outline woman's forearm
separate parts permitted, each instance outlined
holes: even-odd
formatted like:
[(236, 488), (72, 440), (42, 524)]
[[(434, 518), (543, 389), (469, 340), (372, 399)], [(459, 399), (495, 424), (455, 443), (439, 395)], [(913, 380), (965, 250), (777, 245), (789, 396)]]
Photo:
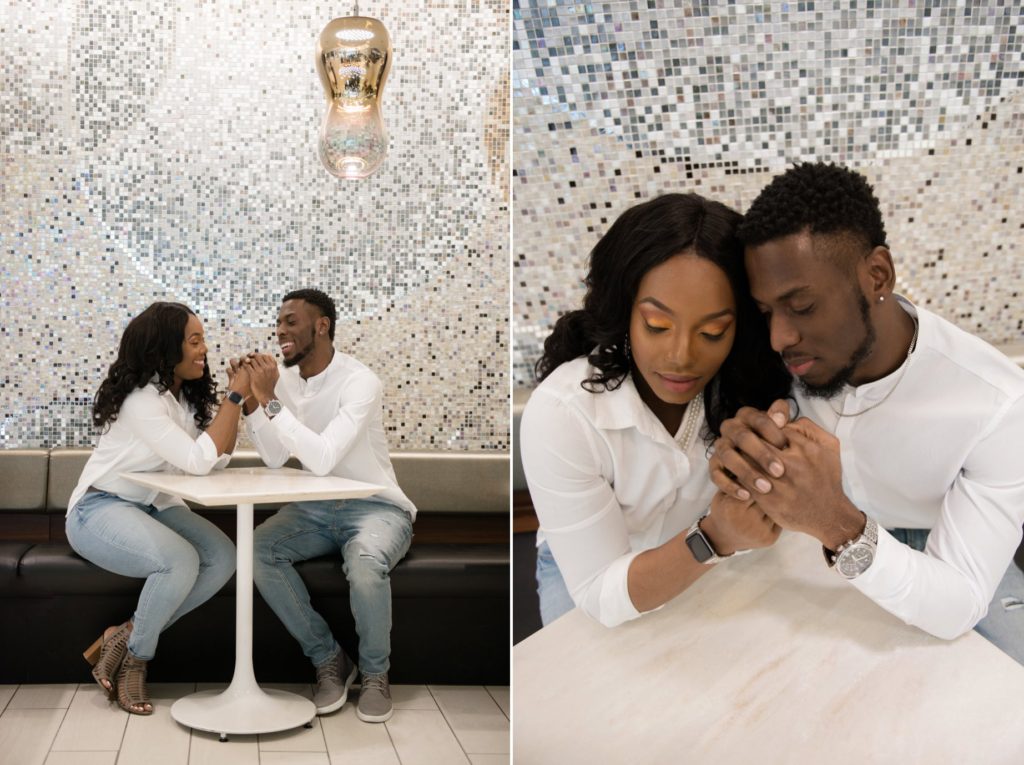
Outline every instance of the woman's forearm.
[(214, 442), (218, 455), (232, 452), (236, 442), (241, 410), (241, 406), (233, 403), (225, 397), (222, 401), (213, 420), (207, 428), (206, 432)]
[(627, 586), (630, 598), (635, 608), (641, 612), (649, 611), (664, 604), (685, 590), (711, 567), (697, 562), (685, 542), (686, 532), (682, 532), (658, 547), (647, 550), (634, 558), (628, 571)]

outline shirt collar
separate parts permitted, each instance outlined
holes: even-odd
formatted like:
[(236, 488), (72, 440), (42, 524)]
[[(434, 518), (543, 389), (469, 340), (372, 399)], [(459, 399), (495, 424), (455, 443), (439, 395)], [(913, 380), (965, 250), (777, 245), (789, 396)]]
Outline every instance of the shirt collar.
[(340, 363), (341, 357), (339, 352), (335, 350), (331, 360), (325, 369), (316, 375), (306, 379), (302, 378), (297, 365), (285, 368), (285, 372), (293, 374), (300, 390), (306, 395), (314, 395), (322, 389), (333, 367)]
[(160, 397), (172, 402), (180, 408), (184, 408), (184, 404), (182, 400), (184, 392), (180, 391), (177, 397), (168, 389), (162, 391), (159, 384), (160, 382), (159, 374), (154, 374), (151, 378), (149, 382), (157, 392)]
[(916, 358), (920, 357), (922, 348), (927, 347), (932, 341), (932, 327), (927, 312), (920, 312), (906, 297), (894, 293), (894, 297), (901, 308), (914, 318), (918, 326), (916, 343), (913, 351), (902, 364), (889, 374), (877, 380), (857, 386), (846, 385), (835, 398), (841, 401), (848, 398), (855, 402), (852, 406), (852, 410), (865, 409), (876, 404), (888, 396), (909, 372)]

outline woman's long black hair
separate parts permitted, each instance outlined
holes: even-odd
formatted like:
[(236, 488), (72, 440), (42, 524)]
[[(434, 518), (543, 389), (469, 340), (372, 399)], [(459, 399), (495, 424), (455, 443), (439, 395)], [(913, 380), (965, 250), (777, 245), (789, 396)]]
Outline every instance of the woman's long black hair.
[(583, 308), (561, 316), (544, 344), (544, 352), (534, 368), (539, 382), (561, 364), (584, 355), (597, 371), (581, 385), (592, 393), (617, 389), (632, 368), (623, 344), (628, 334), (633, 303), (642, 278), (650, 269), (678, 254), (689, 252), (711, 261), (727, 275), (737, 306), (736, 334), (732, 349), (716, 375), (703, 390), (708, 429), (705, 440), (719, 436), (722, 422), (744, 405), (765, 409), (776, 399), (789, 397), (791, 379), (778, 354), (771, 350), (766, 322), (760, 316), (751, 298), (743, 260), (743, 246), (735, 234), (742, 216), (724, 205), (693, 194), (666, 194), (624, 211), (591, 251)]
[[(195, 313), (184, 304), (169, 302), (155, 302), (132, 320), (125, 329), (120, 341), (117, 358), (112, 364), (94, 399), (92, 417), (94, 425), (101, 428), (116, 420), (122, 404), (129, 394), (144, 387), (156, 376), (158, 389), (163, 392), (172, 387), (174, 380), (173, 368), (181, 361), (185, 330), (189, 317)], [(216, 385), (206, 364), (202, 378), (183, 381), (181, 389), (187, 402), (193, 407), (195, 423), (202, 429), (210, 423), (216, 400)]]

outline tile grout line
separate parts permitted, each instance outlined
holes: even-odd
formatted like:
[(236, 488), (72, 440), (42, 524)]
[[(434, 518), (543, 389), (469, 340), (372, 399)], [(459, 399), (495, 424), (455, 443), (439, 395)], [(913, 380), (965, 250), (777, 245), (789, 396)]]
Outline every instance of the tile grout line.
[(17, 684), (13, 692), (10, 697), (4, 705), (2, 709), (0, 709), (0, 716), (6, 711), (14, 697), (16, 696), (21, 687), (21, 684)]
[(443, 707), (434, 695), (430, 685), (426, 684), (427, 689), (438, 708), (446, 724), (451, 731), (461, 750), (462, 750), (467, 762), (471, 762), (470, 754), (466, 751), (465, 746), (456, 732), (446, 714)]
[(498, 702), (487, 686), (482, 686), (491, 698), (500, 711), (506, 718), (510, 723), (510, 715), (505, 713), (505, 711)]
[[(44, 761), (49, 759), (53, 751), (52, 747), (67, 717), (70, 707), (73, 702), (74, 698), (78, 691), (80, 684), (77, 684), (75, 692), (72, 696), (68, 704), (64, 709), (64, 714), (51, 739), (47, 748), (47, 752)], [(119, 754), (120, 747), (119, 746), (118, 753)], [(116, 758), (115, 756), (115, 765), (116, 765)]]
[(384, 721), (384, 727), (390, 744), (400, 765), (402, 764), (402, 759), (400, 754), (396, 746), (388, 725), (388, 721)]

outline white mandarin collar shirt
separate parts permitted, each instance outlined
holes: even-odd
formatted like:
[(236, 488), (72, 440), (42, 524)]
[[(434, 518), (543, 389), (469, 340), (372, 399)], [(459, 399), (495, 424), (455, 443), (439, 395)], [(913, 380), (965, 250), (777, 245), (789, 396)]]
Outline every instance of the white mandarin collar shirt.
[[(902, 620), (937, 636), (951, 639), (971, 629), (985, 614), (997, 586), (1021, 541), (1024, 505), (1024, 372), (991, 346), (931, 312), (898, 298), (902, 307), (918, 319), (918, 345), (905, 364), (884, 378), (855, 388), (848, 386), (830, 400), (810, 398), (797, 391), (799, 412), (836, 435), (840, 442), (844, 491), (852, 502), (880, 525), (878, 548), (874, 564), (851, 584)], [(896, 541), (884, 528), (932, 529), (924, 554)]]
[(540, 527), (538, 542), (547, 541), (575, 603), (600, 622), (610, 627), (639, 616), (628, 595), (627, 576), (630, 563), (639, 552), (658, 546), (688, 527), (707, 510), (715, 490), (707, 472), (707, 447), (700, 436), (704, 428), (703, 418), (684, 446), (680, 444), (686, 417), (676, 434), (670, 434), (641, 399), (630, 376), (616, 390), (592, 393), (579, 386), (594, 370), (583, 357), (561, 365), (533, 391), (522, 415), (520, 438), (522, 462)]
[(376, 495), (406, 510), (415, 519), (416, 509), (398, 485), (390, 459), (389, 449), (382, 422), (382, 385), (378, 377), (362, 363), (337, 350), (324, 372), (304, 380), (297, 367), (279, 367), (279, 377), (274, 394), (284, 407), (271, 421), (260, 407), (245, 418), (247, 430), (263, 461), (270, 467), (280, 467), (294, 454), (306, 469), (318, 475), (332, 475), (385, 486), (385, 490)]
[(116, 419), (100, 437), (69, 500), (68, 511), (83, 497), (89, 486), (115, 494), (131, 501), (155, 505), (159, 510), (185, 504), (181, 498), (146, 488), (121, 478), (120, 473), (163, 471), (203, 475), (226, 466), (231, 458), (229, 453), (218, 457), (216, 446), (208, 434), (199, 430), (194, 421), (194, 410), (168, 391), (160, 392), (155, 383), (151, 382), (144, 387), (129, 394), (123, 403)]

